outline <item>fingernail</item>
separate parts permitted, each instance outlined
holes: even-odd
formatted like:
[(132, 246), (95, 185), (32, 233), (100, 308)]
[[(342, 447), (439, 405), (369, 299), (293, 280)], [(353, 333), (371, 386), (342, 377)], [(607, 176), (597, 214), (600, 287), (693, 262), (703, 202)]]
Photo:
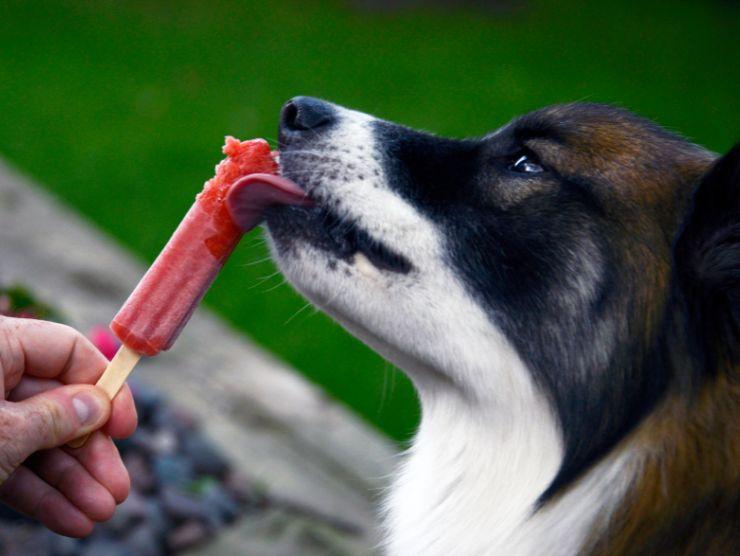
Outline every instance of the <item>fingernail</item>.
[(81, 393), (73, 397), (72, 403), (78, 418), (81, 423), (85, 425), (93, 423), (97, 421), (102, 411), (102, 409), (97, 399), (89, 394), (85, 393)]

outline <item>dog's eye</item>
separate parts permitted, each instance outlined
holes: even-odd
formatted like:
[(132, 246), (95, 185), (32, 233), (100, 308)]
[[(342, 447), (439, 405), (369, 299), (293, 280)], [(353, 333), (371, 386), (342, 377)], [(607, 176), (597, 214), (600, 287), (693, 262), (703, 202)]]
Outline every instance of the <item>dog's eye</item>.
[(532, 174), (540, 173), (544, 171), (543, 167), (539, 164), (530, 155), (524, 154), (516, 158), (515, 162), (514, 162), (509, 165), (508, 169), (514, 172)]

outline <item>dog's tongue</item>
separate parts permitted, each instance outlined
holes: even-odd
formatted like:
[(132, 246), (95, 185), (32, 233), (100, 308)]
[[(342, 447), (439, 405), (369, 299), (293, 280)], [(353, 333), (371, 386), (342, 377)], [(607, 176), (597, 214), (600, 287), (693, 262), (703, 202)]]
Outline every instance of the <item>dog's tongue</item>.
[(225, 199), (227, 208), (234, 222), (246, 232), (258, 225), (263, 219), (265, 210), (270, 206), (279, 205), (290, 205), (309, 206), (313, 204), (302, 189), (290, 180), (277, 175), (262, 173), (248, 175), (238, 180), (231, 188)]

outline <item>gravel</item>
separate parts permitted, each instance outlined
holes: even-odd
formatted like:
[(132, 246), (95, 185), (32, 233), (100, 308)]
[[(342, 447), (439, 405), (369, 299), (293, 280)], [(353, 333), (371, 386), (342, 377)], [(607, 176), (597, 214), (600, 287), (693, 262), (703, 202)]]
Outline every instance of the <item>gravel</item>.
[(134, 381), (131, 384), (139, 416), (139, 427), (132, 438), (117, 443), (131, 477), (132, 492), (108, 522), (97, 525), (92, 536), (81, 540), (67, 538), (49, 532), (41, 526), (0, 504), (0, 556), (157, 556), (178, 553), (202, 544), (245, 513), (263, 511), (266, 505), (262, 491), (248, 478), (235, 472), (225, 458), (199, 430), (197, 419), (187, 409), (168, 403), (154, 390)]

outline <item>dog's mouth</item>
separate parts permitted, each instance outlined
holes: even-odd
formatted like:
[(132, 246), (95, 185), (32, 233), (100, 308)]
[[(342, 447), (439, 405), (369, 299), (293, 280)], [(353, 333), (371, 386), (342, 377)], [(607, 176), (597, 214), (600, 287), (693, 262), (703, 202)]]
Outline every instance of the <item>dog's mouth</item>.
[(227, 199), (227, 204), (233, 219), (244, 229), (249, 229), (263, 219), (267, 220), (271, 233), (279, 244), (292, 245), (297, 240), (304, 240), (342, 260), (351, 261), (360, 253), (378, 270), (400, 273), (407, 273), (413, 268), (408, 259), (374, 238), (348, 217), (340, 216), (319, 199), (315, 199), (296, 183), (286, 177), (263, 174), (257, 174), (241, 179)]
[(370, 235), (347, 218), (340, 218), (331, 210), (318, 206), (311, 210), (317, 211), (316, 217), (321, 221), (322, 226), (331, 242), (332, 251), (338, 258), (350, 260), (358, 253), (364, 255), (377, 269), (401, 273), (408, 273), (411, 269), (411, 263), (402, 255), (398, 254)]

